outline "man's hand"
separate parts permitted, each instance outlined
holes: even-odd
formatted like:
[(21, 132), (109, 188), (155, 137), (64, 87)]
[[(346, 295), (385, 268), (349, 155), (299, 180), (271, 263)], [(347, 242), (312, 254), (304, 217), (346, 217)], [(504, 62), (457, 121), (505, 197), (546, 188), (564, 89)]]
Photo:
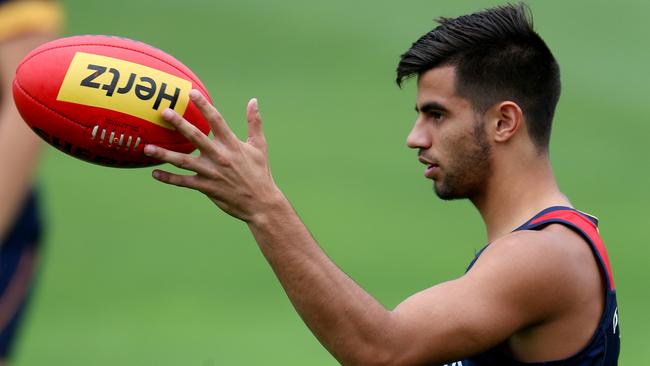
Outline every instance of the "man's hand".
[(146, 145), (143, 153), (183, 169), (195, 172), (197, 175), (181, 175), (159, 170), (153, 170), (153, 177), (162, 182), (198, 190), (206, 195), (225, 212), (246, 222), (250, 222), (257, 213), (271, 207), (276, 202), (283, 199), (283, 195), (273, 181), (268, 163), (267, 144), (262, 128), (262, 121), (259, 110), (257, 99), (251, 99), (247, 105), (248, 137), (246, 142), (240, 141), (220, 114), (198, 90), (191, 90), (190, 99), (199, 109), (208, 122), (214, 137), (211, 139), (171, 109), (163, 111), (163, 118), (169, 122), (199, 150), (200, 155), (196, 156), (176, 152), (152, 145)]

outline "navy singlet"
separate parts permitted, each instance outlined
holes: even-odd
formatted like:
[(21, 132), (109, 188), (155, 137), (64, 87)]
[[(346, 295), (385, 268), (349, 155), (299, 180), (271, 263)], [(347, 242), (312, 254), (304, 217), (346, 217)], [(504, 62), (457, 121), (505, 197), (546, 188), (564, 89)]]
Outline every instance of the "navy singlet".
[[(582, 236), (591, 249), (597, 261), (606, 284), (605, 301), (605, 306), (596, 330), (588, 344), (574, 355), (566, 359), (532, 363), (519, 362), (498, 348), (491, 349), (480, 354), (461, 361), (450, 363), (444, 366), (617, 366), (620, 347), (620, 340), (618, 312), (615, 287), (606, 250), (598, 232), (598, 219), (568, 207), (557, 206), (545, 209), (515, 230), (540, 230), (551, 224), (561, 224), (573, 230)], [(485, 248), (476, 255), (468, 269), (469, 271)]]

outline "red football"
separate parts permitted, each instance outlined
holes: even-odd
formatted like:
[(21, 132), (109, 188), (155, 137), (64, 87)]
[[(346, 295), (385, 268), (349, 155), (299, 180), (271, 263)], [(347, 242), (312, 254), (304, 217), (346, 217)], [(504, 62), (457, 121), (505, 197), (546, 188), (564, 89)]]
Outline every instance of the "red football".
[(209, 98), (206, 89), (193, 72), (179, 61), (159, 49), (137, 41), (112, 36), (86, 35), (59, 39), (42, 45), (27, 55), (17, 69), (13, 85), (13, 93), (16, 105), (23, 119), (37, 134), (51, 145), (68, 154), (83, 160), (101, 165), (117, 167), (140, 167), (154, 165), (161, 162), (143, 155), (142, 148), (149, 143), (180, 152), (188, 153), (194, 150), (193, 145), (160, 117), (165, 108), (171, 108), (195, 125), (205, 134), (209, 134), (209, 126), (197, 108), (189, 100), (189, 91), (196, 88)]

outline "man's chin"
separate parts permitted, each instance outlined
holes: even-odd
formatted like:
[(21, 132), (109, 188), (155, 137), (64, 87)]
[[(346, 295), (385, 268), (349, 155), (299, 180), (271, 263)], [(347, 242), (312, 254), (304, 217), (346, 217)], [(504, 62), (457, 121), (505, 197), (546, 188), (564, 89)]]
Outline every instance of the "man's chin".
[(449, 194), (452, 192), (450, 192), (443, 187), (440, 186), (439, 182), (434, 182), (433, 187), (433, 189), (438, 198), (439, 198), (443, 200), (452, 200), (454, 199), (453, 195)]
[(449, 187), (445, 186), (438, 181), (434, 181), (433, 188), (434, 191), (438, 198), (439, 198), (446, 201), (467, 198), (460, 195), (455, 192)]

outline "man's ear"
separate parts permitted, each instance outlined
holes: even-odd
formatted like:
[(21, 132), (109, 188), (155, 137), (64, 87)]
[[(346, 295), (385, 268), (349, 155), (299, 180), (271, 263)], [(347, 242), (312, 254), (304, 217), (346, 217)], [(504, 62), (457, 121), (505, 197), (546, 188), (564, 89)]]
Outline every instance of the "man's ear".
[(515, 103), (511, 101), (503, 101), (493, 106), (488, 113), (492, 126), (493, 137), (495, 142), (505, 142), (511, 139), (520, 128), (522, 128), (523, 118), (523, 113), (520, 107)]

